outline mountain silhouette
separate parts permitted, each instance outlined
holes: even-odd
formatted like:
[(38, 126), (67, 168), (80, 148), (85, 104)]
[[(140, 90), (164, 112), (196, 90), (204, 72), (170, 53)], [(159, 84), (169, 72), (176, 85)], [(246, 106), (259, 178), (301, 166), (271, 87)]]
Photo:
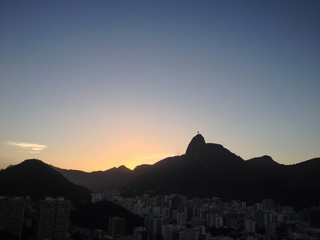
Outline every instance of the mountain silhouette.
[(279, 164), (267, 155), (251, 159), (246, 161), (239, 156), (233, 153), (219, 144), (211, 143), (206, 143), (204, 138), (200, 133), (192, 138), (184, 154), (180, 156), (168, 157), (152, 165), (145, 164), (138, 166), (132, 171), (124, 167), (113, 168), (106, 171), (87, 173), (79, 171), (69, 170), (58, 170), (71, 180), (78, 184), (82, 184), (90, 189), (100, 191), (108, 189), (121, 190), (126, 193), (131, 194), (143, 193), (146, 191), (153, 191), (159, 194), (178, 193), (190, 196), (217, 196), (228, 200), (239, 199), (253, 203), (262, 199), (269, 198), (273, 199), (278, 202), (291, 205), (299, 208), (307, 206), (316, 206), (320, 205), (320, 193), (316, 190), (320, 184), (320, 158), (317, 158), (292, 165), (287, 165)]
[(263, 156), (254, 158), (247, 160), (247, 164), (248, 163), (255, 166), (266, 167), (274, 167), (280, 165), (280, 164), (273, 160), (270, 156), (265, 155)]
[(186, 153), (189, 159), (194, 160), (201, 158), (202, 155), (204, 151), (204, 149), (206, 145), (204, 137), (200, 134), (198, 134), (194, 137), (193, 137), (187, 148)]
[(143, 192), (147, 190), (154, 191), (161, 193), (172, 193), (176, 192), (187, 195), (198, 196), (206, 196), (214, 194), (219, 196), (230, 197), (233, 192), (231, 189), (238, 187), (239, 181), (233, 181), (234, 178), (242, 179), (242, 174), (246, 165), (245, 161), (219, 144), (206, 144), (202, 135), (198, 134), (193, 138), (188, 146), (185, 154), (181, 156), (171, 157), (158, 162), (153, 165), (144, 167), (143, 171), (133, 171), (132, 176), (129, 183), (125, 186), (124, 190), (129, 191)]
[(70, 221), (74, 224), (80, 227), (91, 228), (102, 229), (106, 231), (108, 230), (108, 224), (109, 218), (117, 216), (126, 219), (126, 225), (125, 223), (126, 232), (128, 235), (132, 234), (134, 227), (143, 225), (143, 218), (133, 214), (133, 213), (119, 205), (109, 201), (102, 201), (94, 204), (82, 204), (76, 209), (70, 213)]
[(31, 160), (26, 160), (15, 166), (11, 166), (0, 172), (0, 195), (13, 196), (30, 196), (32, 200), (36, 200), (43, 199), (47, 196), (56, 197), (64, 197), (74, 203), (78, 203), (85, 202), (90, 200), (90, 190), (89, 190), (82, 186), (76, 185), (68, 180), (60, 173), (40, 160), (30, 159)]
[(86, 187), (94, 191), (113, 190), (117, 190), (123, 188), (128, 181), (127, 177), (130, 176), (131, 170), (125, 166), (121, 166), (117, 168), (115, 167), (105, 171), (95, 171), (90, 173), (77, 170), (68, 170), (55, 167), (54, 168), (65, 176), (66, 178), (75, 183)]
[[(320, 191), (317, 190), (320, 185), (320, 157), (292, 165), (279, 164), (267, 155), (247, 160), (242, 158), (219, 144), (213, 143), (206, 143), (204, 138), (200, 133), (192, 138), (184, 155), (166, 158), (151, 165), (141, 165), (132, 170), (122, 166), (104, 171), (98, 171), (89, 173), (76, 170), (69, 170), (54, 168), (75, 184), (82, 185), (94, 191), (113, 190), (120, 190), (124, 193), (135, 194), (151, 191), (160, 194), (180, 193), (189, 196), (216, 196), (228, 200), (239, 199), (250, 203), (258, 202), (263, 199), (270, 198), (277, 202), (294, 206), (299, 208), (320, 205)], [(3, 172), (16, 167), (12, 167), (0, 172), (0, 181)]]
[(239, 199), (251, 202), (261, 201), (261, 199), (270, 198), (278, 202), (291, 205), (299, 208), (307, 206), (316, 206), (320, 205), (320, 193), (316, 190), (320, 184), (320, 158), (309, 160), (298, 164), (286, 166), (278, 163), (268, 156), (263, 156), (246, 161), (219, 144), (205, 143), (203, 136), (199, 134), (193, 138), (188, 146), (185, 154), (181, 156), (171, 157), (158, 162), (153, 165), (145, 166), (142, 169), (136, 168), (131, 174), (130, 180), (124, 189), (125, 191), (143, 192), (147, 190), (154, 191), (158, 193), (174, 193), (176, 192), (190, 196), (217, 196), (228, 200)]

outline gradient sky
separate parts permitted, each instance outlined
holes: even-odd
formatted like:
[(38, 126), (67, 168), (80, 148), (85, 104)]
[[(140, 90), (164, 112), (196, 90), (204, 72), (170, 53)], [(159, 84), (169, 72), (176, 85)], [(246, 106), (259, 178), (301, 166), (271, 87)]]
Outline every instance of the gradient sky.
[(36, 158), (59, 167), (78, 169), (88, 171), (108, 169), (115, 166), (125, 165), (130, 168), (143, 163), (153, 163), (166, 157), (184, 153), (190, 140), (199, 130), (208, 142), (219, 143), (245, 159), (267, 154), (280, 163), (292, 164), (320, 156), (320, 1), (241, 1), (237, 0), (205, 1), (153, 1), (109, 0), (29, 1), (1, 0), (0, 5), (0, 168), (19, 163), (25, 159)]

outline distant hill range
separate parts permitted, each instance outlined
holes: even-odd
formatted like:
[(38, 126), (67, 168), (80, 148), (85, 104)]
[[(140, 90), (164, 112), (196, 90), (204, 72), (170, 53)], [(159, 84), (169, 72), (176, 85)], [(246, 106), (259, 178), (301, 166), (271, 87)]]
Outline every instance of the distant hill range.
[(107, 170), (88, 173), (82, 171), (61, 169), (53, 167), (72, 182), (76, 184), (85, 186), (93, 191), (114, 190), (120, 190), (126, 193), (131, 194), (142, 193), (146, 191), (153, 191), (160, 194), (177, 193), (183, 194), (189, 196), (215, 196), (220, 197), (226, 200), (238, 199), (252, 203), (266, 198), (270, 198), (277, 202), (294, 206), (298, 208), (308, 206), (320, 206), (320, 158), (316, 158), (292, 165), (283, 165), (276, 162), (269, 156), (264, 156), (251, 159), (246, 161), (222, 146), (218, 144), (206, 143), (202, 135), (198, 134), (192, 139), (187, 148), (186, 153), (180, 156), (170, 157), (162, 160), (152, 165), (143, 165), (137, 166), (133, 171), (123, 166)]
[(292, 165), (283, 165), (276, 162), (269, 156), (264, 156), (251, 159), (246, 161), (222, 146), (218, 144), (206, 143), (202, 135), (198, 134), (190, 142), (184, 155), (166, 158), (152, 165), (145, 165), (137, 166), (133, 171), (123, 166), (103, 171), (87, 173), (81, 171), (58, 169), (64, 176), (74, 183), (83, 185), (94, 191), (111, 190), (122, 190), (128, 193), (141, 193), (149, 190), (158, 193), (179, 193), (191, 196), (217, 196), (226, 199), (239, 199), (251, 202), (259, 201), (266, 198), (271, 198), (280, 203), (292, 205), (296, 207), (313, 206), (320, 206), (320, 157)]
[(77, 185), (71, 182), (67, 179), (59, 172), (55, 170), (50, 166), (39, 160), (33, 159), (26, 160), (17, 165), (8, 167), (7, 169), (0, 171), (0, 196), (30, 196), (32, 200), (36, 200), (43, 199), (47, 196), (56, 197), (64, 197), (76, 204), (87, 202), (91, 200), (90, 190), (82, 186)]
[(93, 191), (114, 190), (118, 190), (123, 188), (128, 182), (128, 176), (131, 174), (132, 170), (125, 167), (126, 166), (121, 166), (117, 168), (115, 167), (105, 171), (95, 171), (90, 173), (82, 171), (76, 170), (68, 170), (59, 168), (52, 166), (55, 170), (59, 171), (63, 175), (72, 182), (86, 187)]

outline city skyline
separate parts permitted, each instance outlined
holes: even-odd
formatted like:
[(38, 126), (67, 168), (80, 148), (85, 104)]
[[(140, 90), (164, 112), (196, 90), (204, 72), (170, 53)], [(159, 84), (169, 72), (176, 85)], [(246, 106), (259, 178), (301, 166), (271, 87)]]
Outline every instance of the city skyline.
[(207, 1), (193, 2), (163, 1), (159, 2), (137, 1), (48, 1), (44, 2), (0, 1), (0, 30), (0, 169), (27, 159), (36, 158), (58, 167), (89, 171), (104, 170), (123, 165), (132, 168), (141, 164), (152, 164), (166, 157), (184, 154), (190, 140), (199, 130), (208, 143), (219, 143), (245, 159), (266, 155), (283, 164), (292, 164), (320, 156), (320, 64), (319, 60), (320, 52), (320, 3), (316, 1), (270, 1), (266, 2), (246, 1)]

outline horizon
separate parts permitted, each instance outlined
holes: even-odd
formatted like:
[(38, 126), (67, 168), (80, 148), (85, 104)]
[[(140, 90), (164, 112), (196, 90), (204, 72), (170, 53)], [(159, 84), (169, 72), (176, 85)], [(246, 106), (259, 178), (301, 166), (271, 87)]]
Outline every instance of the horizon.
[[(107, 169), (99, 169), (92, 171), (88, 171), (80, 169), (72, 168), (63, 168), (59, 166), (53, 165), (49, 163), (48, 163), (42, 159), (33, 158), (29, 159), (25, 159), (18, 163), (16, 165), (29, 160), (35, 160), (40, 161), (50, 166), (55, 167), (61, 169), (67, 170), (71, 170), (80, 171), (88, 173), (103, 171), (107, 171), (114, 168), (119, 169), (117, 168), (124, 167), (131, 170), (132, 172), (136, 168), (143, 165), (152, 165), (157, 163), (168, 158), (173, 157), (179, 157), (185, 155), (186, 153), (184, 152), (183, 154), (179, 155), (171, 156), (167, 156), (162, 159), (160, 159), (151, 164), (146, 163), (142, 163), (131, 168), (125, 165), (114, 166)], [(274, 161), (277, 163), (281, 164), (276, 160), (272, 158), (272, 156), (265, 154), (267, 155), (258, 156), (248, 159), (243, 159), (241, 160), (248, 161), (257, 158), (265, 157), (269, 157)], [(302, 160), (300, 162), (294, 163), (297, 164), (302, 163), (307, 161), (315, 159), (319, 159), (320, 157), (314, 157), (314, 158)], [(220, 145), (224, 147), (222, 144), (216, 143), (211, 143), (205, 142), (205, 144), (215, 144)], [(237, 153), (232, 152), (232, 150), (228, 149), (226, 150), (228, 150), (232, 153), (238, 156)], [(7, 168), (15, 165), (10, 165), (5, 168), (1, 169), (0, 167), (0, 170), (3, 170)], [(203, 135), (198, 132), (197, 135), (193, 136), (195, 137), (198, 135), (202, 136)], [(292, 164), (290, 164), (283, 164), (281, 165), (288, 166)]]
[(19, 163), (23, 159), (42, 159), (51, 164), (66, 169), (74, 168), (89, 172), (124, 165), (131, 169), (142, 164), (152, 164), (166, 157), (183, 154), (192, 135), (198, 131), (204, 134), (207, 142), (218, 142), (244, 159), (250, 159), (258, 156), (269, 155), (279, 163), (288, 165), (320, 156), (320, 61), (320, 2), (312, 0), (302, 1), (208, 1), (193, 2), (165, 1), (154, 2), (144, 1), (59, 1), (32, 2), (3, 0), (0, 4), (0, 113), (0, 169)]
[[(191, 140), (190, 140), (186, 147), (185, 146), (185, 150), (182, 154), (180, 152), (176, 155), (172, 155), (162, 156), (164, 157), (160, 159), (156, 159), (151, 163), (147, 163), (141, 162), (140, 164), (132, 166), (128, 166), (124, 164), (123, 164), (112, 166), (106, 169), (99, 169), (89, 170), (73, 168), (73, 167), (69, 168), (65, 168), (55, 165), (52, 164), (48, 162), (43, 159), (35, 158), (31, 158), (25, 159), (20, 161), (15, 164), (11, 164), (6, 166), (2, 168), (0, 168), (0, 170), (4, 170), (8, 167), (17, 165), (27, 160), (38, 160), (43, 162), (48, 165), (67, 170), (76, 170), (86, 172), (88, 173), (98, 171), (105, 171), (109, 170), (113, 168), (118, 168), (122, 166), (123, 166), (131, 170), (133, 170), (137, 167), (143, 165), (151, 165), (156, 164), (156, 163), (171, 157), (176, 157), (185, 155), (185, 152), (187, 148), (187, 147)], [(266, 153), (266, 154), (255, 156), (248, 158), (247, 159), (243, 158), (231, 149), (226, 148), (223, 144), (210, 142), (205, 141), (206, 144), (217, 144), (222, 146), (236, 155), (241, 157), (244, 161), (247, 161), (256, 158), (258, 158), (266, 156), (271, 157), (272, 160), (280, 164), (287, 165), (297, 164), (314, 159), (320, 158), (320, 156), (316, 156), (306, 159), (301, 159), (301, 160), (294, 163), (287, 163), (287, 164), (279, 162), (270, 155)], [(197, 133), (194, 137), (198, 135), (202, 135), (198, 130)]]

